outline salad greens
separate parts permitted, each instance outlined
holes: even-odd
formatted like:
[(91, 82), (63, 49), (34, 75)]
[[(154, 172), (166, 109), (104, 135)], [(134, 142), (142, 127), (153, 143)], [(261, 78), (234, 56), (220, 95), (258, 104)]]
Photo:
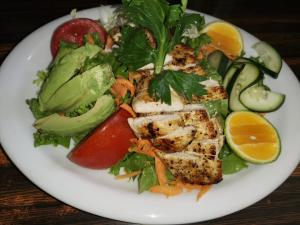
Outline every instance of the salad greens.
[(40, 146), (43, 145), (47, 145), (51, 144), (55, 146), (61, 145), (67, 148), (69, 148), (70, 147), (71, 137), (58, 135), (51, 133), (38, 131), (33, 134), (34, 138), (34, 147)]
[(138, 187), (139, 193), (140, 193), (149, 189), (158, 183), (157, 177), (155, 171), (155, 163), (154, 158), (142, 154), (131, 152), (133, 153), (128, 153), (125, 157), (125, 158), (115, 165), (110, 168), (110, 173), (116, 176), (120, 174), (121, 167), (122, 168), (123, 168), (125, 172), (129, 173), (137, 171), (141, 171), (141, 172), (138, 176), (137, 174), (138, 182)]
[(243, 169), (248, 167), (245, 161), (236, 155), (230, 148), (226, 142), (223, 146), (223, 147), (219, 154), (219, 157), (222, 161), (222, 170), (223, 174), (229, 174), (236, 173)]
[[(134, 152), (130, 152), (125, 156), (123, 160), (120, 161), (116, 164), (110, 168), (110, 173), (116, 176), (120, 174), (122, 168), (126, 173), (137, 172), (135, 171), (140, 171), (141, 173), (133, 178), (134, 179), (138, 178), (138, 189), (139, 193), (141, 193), (148, 190), (153, 186), (158, 184), (158, 181), (157, 176), (155, 170), (155, 161), (153, 157), (150, 157), (146, 155)], [(168, 169), (167, 171), (166, 169), (166, 176), (169, 181), (170, 181), (174, 180), (174, 178)]]
[[(210, 78), (222, 83), (222, 78), (217, 71), (208, 63), (206, 59), (202, 59), (199, 63), (208, 76), (204, 77), (194, 74), (178, 71), (164, 70), (164, 64), (167, 53), (171, 52), (177, 44), (183, 43), (194, 49), (194, 55), (198, 54), (199, 50), (202, 46), (211, 42), (211, 38), (201, 31), (205, 24), (205, 20), (201, 15), (192, 13), (184, 14), (187, 4), (187, 0), (182, 0), (180, 4), (170, 5), (166, 0), (123, 0), (124, 15), (128, 23), (121, 30), (121, 40), (118, 48), (114, 48), (111, 52), (104, 52), (104, 46), (98, 34), (94, 33), (84, 36), (84, 47), (61, 41), (58, 53), (49, 66), (47, 71), (39, 71), (34, 82), (38, 85), (43, 84), (37, 98), (28, 99), (26, 102), (37, 120), (59, 113), (63, 112), (63, 116), (69, 118), (78, 117), (92, 111), (97, 101), (104, 95), (110, 96), (109, 89), (112, 85), (117, 74), (128, 78), (128, 72), (135, 71), (148, 64), (153, 63), (154, 67), (154, 75), (149, 87), (149, 95), (164, 103), (171, 104), (171, 90), (191, 101), (193, 96), (201, 96), (207, 94), (206, 87), (200, 83)], [(111, 174), (119, 175), (122, 169), (128, 173), (140, 171), (138, 175), (133, 178), (138, 180), (138, 189), (140, 194), (158, 183), (155, 167), (154, 158), (134, 152), (130, 152), (123, 159), (109, 169)], [(54, 146), (61, 145), (68, 148), (72, 139), (77, 143), (83, 139), (90, 131), (90, 129), (70, 135), (58, 134), (39, 129), (34, 134), (34, 146), (53, 144)], [(223, 161), (222, 169), (224, 174), (236, 173), (248, 165), (241, 159), (225, 143), (218, 157)], [(228, 108), (228, 100), (207, 101), (204, 105), (211, 117), (220, 117), (223, 122), (229, 113)], [(53, 105), (57, 105), (62, 96), (69, 96), (67, 108), (50, 107), (49, 102), (54, 101)], [(107, 72), (96, 77), (86, 75), (98, 67), (107, 67)], [(123, 97), (123, 103), (130, 103), (133, 97), (128, 94)], [(111, 109), (106, 115), (113, 113), (114, 103), (109, 102), (106, 106)], [(81, 93), (94, 95), (91, 98), (83, 98), (77, 95)], [(170, 181), (174, 179), (170, 171), (166, 169), (166, 176)], [(109, 83), (99, 82), (103, 79)], [(81, 75), (86, 81), (82, 82)], [(153, 41), (149, 36), (153, 35)], [(72, 93), (72, 89), (77, 91)], [(98, 87), (95, 86), (98, 81)], [(93, 89), (91, 93), (87, 92)]]
[[(179, 94), (190, 99), (193, 94), (197, 96), (206, 94), (202, 85), (195, 81), (199, 80), (199, 76), (195, 74), (189, 74), (189, 76), (184, 76), (184, 82), (188, 85), (184, 87), (180, 87), (178, 83), (178, 77), (183, 77), (183, 72), (167, 71), (163, 71), (163, 67), (166, 55), (170, 51), (187, 36), (188, 31), (191, 29), (201, 30), (205, 23), (204, 18), (198, 14), (183, 14), (186, 7), (187, 1), (182, 1), (182, 5), (169, 5), (167, 1), (159, 0), (148, 1), (140, 0), (123, 0), (123, 5), (126, 15), (136, 27), (132, 28), (126, 27), (123, 31), (124, 39), (120, 46), (119, 53), (121, 62), (128, 66), (129, 70), (135, 70), (148, 63), (154, 63), (155, 68), (154, 71), (155, 75), (150, 84), (149, 94), (162, 102), (171, 104), (170, 95), (170, 86)], [(152, 48), (149, 44), (147, 37), (144, 32), (138, 32), (145, 29), (149, 30), (153, 35), (156, 41), (156, 48)], [(191, 44), (194, 38), (199, 38), (199, 36), (189, 37)], [(183, 88), (189, 88), (188, 92), (184, 92)], [(166, 75), (167, 78), (162, 78)], [(204, 39), (202, 38), (197, 41)]]
[(120, 47), (115, 50), (117, 54), (119, 59), (123, 64), (127, 66), (130, 71), (134, 71), (143, 66), (154, 61), (154, 49), (152, 49), (148, 41), (145, 33), (143, 29), (129, 26), (122, 27), (122, 37)]

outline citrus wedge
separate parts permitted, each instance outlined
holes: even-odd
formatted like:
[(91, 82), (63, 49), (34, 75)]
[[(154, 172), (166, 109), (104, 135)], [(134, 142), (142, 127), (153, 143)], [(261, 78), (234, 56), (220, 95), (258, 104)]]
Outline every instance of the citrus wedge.
[(206, 33), (211, 37), (212, 41), (212, 45), (217, 48), (224, 52), (229, 58), (235, 58), (238, 56), (240, 56), (243, 50), (243, 40), (241, 35), (239, 31), (235, 26), (231, 24), (226, 22), (219, 21), (217, 22), (213, 22), (206, 25), (202, 31), (204, 33)]
[(280, 139), (278, 134), (275, 128), (271, 124), (268, 120), (256, 113), (250, 112), (242, 112), (240, 111), (231, 113), (226, 119), (225, 124), (225, 133), (226, 139), (229, 145), (235, 153), (243, 159), (250, 162), (259, 164), (272, 162), (277, 159), (280, 153)]

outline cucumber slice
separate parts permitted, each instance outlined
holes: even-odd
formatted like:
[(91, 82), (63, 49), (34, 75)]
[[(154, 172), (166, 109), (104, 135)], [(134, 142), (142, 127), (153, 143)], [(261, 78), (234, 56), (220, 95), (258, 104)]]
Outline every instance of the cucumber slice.
[(240, 73), (244, 66), (244, 64), (236, 63), (234, 63), (230, 65), (225, 75), (224, 76), (223, 85), (226, 90), (227, 88), (227, 87), (233, 77), (235, 77)]
[(253, 85), (255, 83), (262, 79), (262, 75), (258, 67), (251, 63), (245, 63), (243, 68), (239, 74), (235, 77), (232, 78), (227, 88), (229, 95), (229, 106), (230, 110), (235, 111), (247, 111), (248, 109), (240, 102), (239, 97), (241, 92), (248, 87)]
[(220, 50), (216, 50), (210, 54), (209, 55), (207, 59), (208, 63), (214, 68), (216, 69), (219, 74), (223, 77), (227, 69), (228, 65), (230, 62), (229, 58), (221, 51)]
[(261, 65), (262, 70), (270, 75), (275, 78), (277, 78), (280, 71), (282, 67), (282, 60), (279, 54), (272, 46), (265, 42), (264, 42), (260, 41), (262, 42), (257, 42), (257, 43), (253, 45), (253, 48), (257, 53), (262, 61), (264, 65)]
[(276, 110), (280, 107), (281, 107), (284, 102), (285, 98), (285, 95), (283, 94), (278, 93), (270, 91), (266, 86), (263, 86), (256, 83), (250, 87), (249, 87), (241, 92), (240, 96), (240, 100), (243, 105), (249, 109), (253, 111), (260, 112), (271, 112)]

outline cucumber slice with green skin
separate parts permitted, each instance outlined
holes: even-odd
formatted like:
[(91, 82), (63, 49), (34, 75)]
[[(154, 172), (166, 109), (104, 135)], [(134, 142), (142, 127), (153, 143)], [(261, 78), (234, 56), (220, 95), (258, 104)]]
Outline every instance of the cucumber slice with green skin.
[(232, 78), (229, 85), (227, 89), (229, 94), (229, 109), (232, 111), (248, 111), (248, 107), (247, 109), (239, 100), (240, 94), (243, 90), (256, 83), (260, 80), (261, 80), (263, 76), (258, 67), (251, 63), (245, 63), (243, 68), (239, 74), (237, 76)]
[(276, 79), (278, 77), (278, 73), (276, 73), (273, 71), (269, 69), (264, 65), (262, 64), (264, 63), (261, 63), (251, 58), (249, 58), (241, 57), (243, 58), (239, 58), (239, 60), (244, 60), (254, 64), (263, 72), (271, 76), (271, 77)]
[(224, 76), (223, 85), (224, 88), (227, 89), (228, 85), (233, 77), (235, 77), (240, 73), (244, 66), (244, 64), (236, 63), (232, 63), (229, 67), (227, 71)]
[(253, 111), (260, 112), (271, 112), (276, 110), (281, 107), (284, 102), (285, 98), (285, 95), (268, 90), (268, 88), (264, 86), (262, 86), (256, 83), (250, 87), (249, 87), (241, 92), (240, 96), (240, 100), (243, 105), (249, 109)]
[(280, 71), (282, 67), (282, 59), (279, 54), (272, 46), (265, 42), (262, 42), (262, 41), (253, 45), (253, 48), (257, 53), (262, 61), (264, 65), (261, 65), (262, 70), (270, 75), (274, 78), (277, 78)]
[(216, 50), (210, 54), (209, 55), (207, 59), (208, 63), (214, 68), (216, 69), (219, 74), (223, 77), (225, 73), (230, 62), (229, 58), (221, 51), (220, 50)]

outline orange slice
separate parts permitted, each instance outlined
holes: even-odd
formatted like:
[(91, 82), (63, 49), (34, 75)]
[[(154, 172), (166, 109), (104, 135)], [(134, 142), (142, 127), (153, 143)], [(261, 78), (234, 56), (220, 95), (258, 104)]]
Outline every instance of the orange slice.
[(243, 40), (241, 35), (239, 31), (235, 26), (231, 24), (226, 22), (219, 21), (217, 22), (213, 22), (206, 25), (202, 32), (207, 34), (211, 37), (212, 41), (212, 45), (217, 48), (224, 52), (228, 57), (233, 58), (240, 56), (243, 50)]
[(226, 139), (229, 145), (236, 154), (245, 160), (254, 163), (267, 163), (272, 162), (277, 159), (280, 153), (280, 139), (278, 134), (276, 130), (268, 120), (256, 113), (250, 112), (240, 112), (232, 112), (226, 119), (225, 126), (225, 133)]

